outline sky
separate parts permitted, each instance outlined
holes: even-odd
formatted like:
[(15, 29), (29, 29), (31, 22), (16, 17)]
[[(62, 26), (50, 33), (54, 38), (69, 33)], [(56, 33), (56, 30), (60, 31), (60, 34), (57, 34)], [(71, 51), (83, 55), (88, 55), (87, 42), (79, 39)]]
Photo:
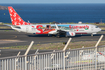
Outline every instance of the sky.
[(1, 0), (0, 3), (105, 3), (105, 0)]

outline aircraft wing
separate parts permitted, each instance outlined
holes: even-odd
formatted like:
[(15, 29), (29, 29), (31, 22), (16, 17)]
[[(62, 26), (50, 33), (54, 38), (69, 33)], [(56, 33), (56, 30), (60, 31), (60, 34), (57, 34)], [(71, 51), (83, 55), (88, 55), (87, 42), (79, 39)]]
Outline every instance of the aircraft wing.
[(10, 26), (11, 28), (12, 25), (7, 24), (3, 24), (3, 25)]
[(69, 36), (75, 36), (75, 32), (66, 30), (63, 30), (58, 27), (57, 24), (55, 24), (57, 33), (57, 35), (63, 35), (63, 33), (66, 37)]
[(12, 29), (16, 28), (20, 28), (20, 26), (15, 25), (3, 24), (4, 25), (11, 27)]

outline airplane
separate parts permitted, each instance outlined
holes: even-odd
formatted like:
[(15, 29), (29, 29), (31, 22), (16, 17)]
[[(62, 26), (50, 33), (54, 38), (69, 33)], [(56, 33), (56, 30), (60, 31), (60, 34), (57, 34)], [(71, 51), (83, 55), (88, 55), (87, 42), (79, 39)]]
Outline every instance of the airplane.
[(82, 34), (80, 35), (85, 34), (92, 34), (90, 35), (98, 34), (96, 33), (102, 30), (98, 27), (98, 26), (90, 24), (31, 24), (33, 23), (26, 22), (21, 18), (13, 8), (14, 7), (9, 6), (8, 8), (12, 24), (13, 25), (10, 25), (12, 29), (16, 30), (20, 32), (24, 32), (34, 34), (34, 35), (41, 34), (55, 35), (56, 37), (60, 37), (60, 35), (65, 35), (65, 37), (74, 36), (78, 34)]

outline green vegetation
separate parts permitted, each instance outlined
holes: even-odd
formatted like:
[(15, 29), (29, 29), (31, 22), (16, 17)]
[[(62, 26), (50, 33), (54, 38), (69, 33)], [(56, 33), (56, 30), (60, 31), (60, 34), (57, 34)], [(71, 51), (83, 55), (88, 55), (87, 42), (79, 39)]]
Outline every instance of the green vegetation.
[[(46, 44), (34, 44), (31, 49), (34, 50), (38, 49), (41, 50), (62, 50), (64, 48), (65, 44), (64, 42), (62, 43), (53, 43), (53, 46), (52, 43)], [(91, 47), (96, 46), (94, 45), (98, 42), (96, 41), (82, 41), (78, 42), (71, 42), (68, 47), (67, 49), (71, 48), (72, 49), (80, 48), (84, 46), (85, 47)], [(0, 49), (25, 49), (25, 51), (28, 47), (28, 45), (24, 46), (18, 46), (4, 47), (0, 47)], [(101, 41), (101, 44), (100, 42), (99, 46), (104, 45), (105, 45), (105, 41)]]

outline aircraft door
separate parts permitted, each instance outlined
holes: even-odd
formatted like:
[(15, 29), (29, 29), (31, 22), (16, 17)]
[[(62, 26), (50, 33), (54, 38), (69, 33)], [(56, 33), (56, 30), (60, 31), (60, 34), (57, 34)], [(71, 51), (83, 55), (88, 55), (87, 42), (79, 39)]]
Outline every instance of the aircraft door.
[(94, 28), (92, 27), (94, 26), (91, 26), (91, 30), (92, 32)]
[(27, 25), (26, 27), (26, 31), (28, 34), (29, 29)]

